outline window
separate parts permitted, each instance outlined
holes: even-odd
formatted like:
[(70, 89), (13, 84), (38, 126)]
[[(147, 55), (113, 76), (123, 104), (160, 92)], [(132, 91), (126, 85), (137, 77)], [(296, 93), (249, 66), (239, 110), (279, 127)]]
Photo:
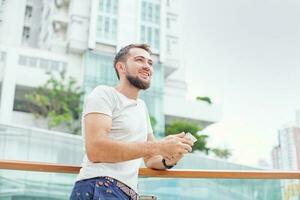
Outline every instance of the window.
[(146, 43), (150, 45), (153, 51), (154, 52), (158, 52), (160, 48), (160, 1), (158, 0), (142, 0), (141, 3), (141, 10), (140, 17), (141, 15), (140, 35), (140, 39), (141, 43)]
[(0, 0), (0, 24), (2, 20), (3, 9), (5, 0)]
[(23, 56), (19, 56), (19, 64), (25, 66), (27, 65), (27, 57)]
[(118, 6), (118, 0), (98, 0), (97, 18), (96, 23), (96, 41), (98, 42), (112, 44), (116, 44), (117, 36), (117, 26), (118, 20), (117, 22)]
[(51, 70), (53, 70), (58, 71), (59, 69), (60, 62), (56, 61), (52, 61), (51, 64)]
[(30, 113), (34, 111), (38, 111), (39, 109), (36, 105), (32, 104), (26, 97), (26, 95), (31, 94), (29, 93), (33, 92), (34, 88), (23, 86), (17, 85), (15, 89), (15, 95), (13, 109), (15, 111), (25, 112)]
[(23, 40), (28, 40), (30, 36), (30, 28), (25, 26), (24, 25), (23, 32)]
[(27, 18), (31, 18), (32, 16), (32, 7), (27, 5), (25, 11), (25, 17)]
[(40, 59), (40, 66), (39, 67), (43, 69), (48, 70), (50, 69), (50, 64), (49, 60), (44, 59)]
[(20, 55), (19, 58), (19, 64), (23, 66), (34, 67), (39, 67), (40, 69), (44, 69), (47, 71), (59, 71), (66, 70), (67, 68), (67, 63), (65, 62), (54, 60), (50, 60), (42, 58), (32, 57), (31, 57)]
[(37, 67), (37, 59), (32, 57), (29, 57), (28, 62), (28, 66), (33, 67)]
[(5, 62), (6, 58), (6, 53), (4, 52), (0, 52), (0, 62)]

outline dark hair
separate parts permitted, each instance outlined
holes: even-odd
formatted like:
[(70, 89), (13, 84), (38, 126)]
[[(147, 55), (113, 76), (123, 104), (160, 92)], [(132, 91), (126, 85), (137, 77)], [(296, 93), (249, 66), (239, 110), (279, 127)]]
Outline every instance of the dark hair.
[(117, 62), (122, 61), (126, 61), (127, 57), (129, 53), (130, 49), (135, 48), (139, 48), (143, 49), (149, 53), (150, 54), (152, 53), (150, 49), (149, 45), (145, 44), (131, 44), (126, 46), (122, 48), (121, 48), (115, 56), (114, 60), (113, 65), (115, 69), (118, 79), (120, 79), (119, 74), (116, 68), (116, 66)]

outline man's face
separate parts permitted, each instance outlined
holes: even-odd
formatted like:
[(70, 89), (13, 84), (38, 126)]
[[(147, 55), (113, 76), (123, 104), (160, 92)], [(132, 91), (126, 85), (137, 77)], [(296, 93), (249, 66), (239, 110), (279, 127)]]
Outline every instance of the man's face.
[(153, 70), (152, 66), (153, 62), (149, 53), (143, 49), (139, 48), (132, 48), (130, 50), (125, 63), (125, 75), (128, 81), (134, 86), (139, 89), (143, 89), (144, 90), (150, 87), (151, 79)]

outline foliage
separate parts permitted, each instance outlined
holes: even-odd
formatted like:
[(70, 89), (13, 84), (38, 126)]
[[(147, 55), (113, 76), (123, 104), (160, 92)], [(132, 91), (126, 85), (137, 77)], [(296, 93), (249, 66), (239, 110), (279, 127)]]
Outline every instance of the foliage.
[(34, 115), (38, 118), (44, 118), (48, 119), (48, 129), (59, 126), (63, 124), (67, 125), (71, 130), (73, 134), (77, 134), (80, 129), (79, 127), (72, 127), (74, 122), (79, 119), (79, 115), (82, 109), (81, 105), (81, 99), (84, 93), (80, 87), (77, 84), (76, 80), (72, 77), (66, 78), (66, 71), (64, 70), (57, 74), (51, 73), (47, 73), (50, 77), (44, 85), (37, 88), (31, 93), (26, 95), (26, 99), (32, 104), (31, 108), (29, 108)]
[(156, 123), (157, 125), (157, 120), (154, 118), (156, 117), (150, 116), (150, 122), (153, 129), (155, 129)]
[(181, 120), (177, 120), (167, 126), (165, 134), (168, 135), (176, 134), (182, 132), (190, 132), (197, 140), (198, 141), (194, 143), (193, 147), (193, 151), (197, 151), (195, 150), (201, 151), (207, 154), (207, 155), (211, 152), (213, 152), (217, 157), (225, 159), (229, 158), (232, 154), (229, 149), (210, 148), (208, 147), (207, 140), (210, 136), (203, 134), (199, 134), (202, 129), (198, 124), (186, 121)]
[(210, 104), (212, 104), (212, 102), (210, 98), (206, 96), (202, 97), (198, 96), (197, 98), (196, 96), (196, 100), (200, 101), (204, 101)]
[(230, 150), (228, 149), (223, 149), (215, 148), (211, 150), (215, 155), (216, 156), (220, 158), (228, 159), (232, 154)]
[(202, 129), (198, 124), (186, 121), (174, 121), (173, 123), (167, 126), (165, 135), (166, 134), (167, 135), (177, 134), (181, 132), (190, 132), (193, 136), (197, 138), (197, 142), (195, 143), (193, 147), (193, 151), (197, 150), (202, 151), (204, 151), (207, 155), (209, 150), (209, 149), (207, 146), (207, 141), (208, 136), (203, 134), (201, 135), (197, 134), (198, 132), (202, 130)]

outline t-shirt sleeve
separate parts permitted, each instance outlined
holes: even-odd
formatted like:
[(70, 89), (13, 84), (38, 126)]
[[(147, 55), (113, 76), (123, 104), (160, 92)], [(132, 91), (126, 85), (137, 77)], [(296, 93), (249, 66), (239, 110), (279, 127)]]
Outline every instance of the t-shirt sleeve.
[(95, 88), (87, 97), (85, 100), (84, 108), (83, 112), (83, 116), (84, 116), (90, 113), (101, 113), (109, 116), (112, 117), (113, 107), (113, 100), (112, 96), (107, 89), (107, 88), (99, 86), (100, 87)]

